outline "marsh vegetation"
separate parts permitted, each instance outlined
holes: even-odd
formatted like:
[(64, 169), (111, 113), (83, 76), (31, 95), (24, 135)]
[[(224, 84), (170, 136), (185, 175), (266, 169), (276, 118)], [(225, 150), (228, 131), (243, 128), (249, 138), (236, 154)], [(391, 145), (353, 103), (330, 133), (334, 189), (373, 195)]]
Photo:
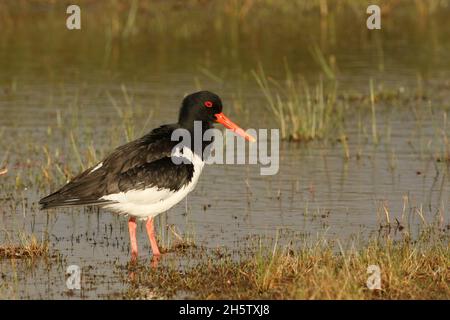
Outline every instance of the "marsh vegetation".
[[(260, 241), (257, 245), (242, 251), (235, 256), (229, 252), (215, 251), (202, 254), (202, 259), (181, 268), (177, 263), (168, 263), (161, 267), (145, 265), (132, 266), (134, 277), (130, 281), (130, 289), (125, 293), (124, 298), (154, 299), (173, 298), (217, 299), (448, 299), (450, 292), (450, 250), (447, 239), (436, 239), (430, 242), (429, 238), (412, 242), (405, 239), (394, 241), (385, 238), (371, 241), (360, 248), (354, 243), (348, 246), (324, 239), (317, 239), (312, 244), (307, 242), (296, 242), (297, 246), (302, 243), (298, 249), (290, 245), (280, 246), (274, 238), (270, 246), (267, 241)], [(369, 290), (367, 283), (371, 274), (369, 266), (376, 266), (380, 272), (380, 289)]]

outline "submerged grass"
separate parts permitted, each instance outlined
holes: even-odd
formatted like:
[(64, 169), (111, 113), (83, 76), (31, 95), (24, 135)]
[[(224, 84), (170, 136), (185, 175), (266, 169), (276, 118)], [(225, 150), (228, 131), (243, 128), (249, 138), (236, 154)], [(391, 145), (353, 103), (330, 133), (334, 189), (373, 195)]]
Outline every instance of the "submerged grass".
[[(178, 266), (164, 266), (151, 269), (144, 267), (138, 271), (133, 287), (125, 294), (126, 298), (176, 298), (183, 297), (199, 299), (448, 299), (450, 295), (450, 249), (448, 241), (442, 240), (430, 242), (414, 242), (403, 240), (397, 242), (389, 241), (373, 241), (358, 249), (343, 249), (341, 245), (319, 240), (314, 246), (305, 246), (299, 249), (288, 246), (261, 247), (251, 253), (242, 253), (238, 260), (230, 258), (227, 254), (209, 254), (203, 261), (180, 272)], [(369, 290), (367, 284), (373, 272), (369, 265), (380, 269), (381, 289)]]
[(306, 141), (323, 138), (342, 123), (343, 119), (343, 114), (346, 108), (341, 101), (337, 101), (336, 88), (335, 82), (327, 93), (324, 92), (324, 84), (321, 80), (316, 86), (312, 87), (302, 78), (295, 78), (286, 63), (286, 76), (285, 81), (281, 83), (266, 75), (262, 67), (257, 70), (252, 72), (267, 102), (269, 110), (273, 115), (280, 129), (281, 134), (281, 138), (293, 141)]
[(195, 234), (189, 231), (187, 231), (183, 236), (181, 233), (175, 226), (167, 223), (167, 216), (168, 215), (164, 214), (157, 217), (159, 227), (158, 236), (158, 242), (160, 245), (160, 249), (161, 253), (183, 252), (191, 248), (196, 248), (197, 246), (195, 240)]
[[(385, 86), (382, 81), (376, 83), (372, 77), (368, 79), (367, 93), (359, 90), (337, 89), (343, 84), (337, 79), (333, 78), (325, 80), (320, 76), (318, 81), (313, 85), (299, 74), (292, 72), (285, 59), (285, 74), (282, 80), (276, 80), (272, 75), (267, 75), (262, 65), (251, 72), (262, 94), (267, 112), (280, 130), (280, 135), (283, 140), (298, 142), (306, 142), (314, 140), (322, 140), (337, 141), (343, 144), (345, 159), (350, 157), (348, 148), (346, 131), (358, 120), (363, 132), (371, 132), (367, 136), (373, 145), (378, 145), (383, 139), (380, 128), (387, 128), (389, 133), (390, 128), (376, 119), (386, 114), (394, 107), (406, 106), (414, 108), (418, 107), (430, 111), (429, 117), (433, 119), (437, 110), (441, 110), (440, 119), (444, 116), (444, 122), (438, 126), (440, 131), (436, 133), (441, 141), (442, 151), (440, 155), (435, 157), (439, 161), (449, 161), (449, 141), (446, 129), (447, 113), (448, 104), (438, 99), (436, 101), (425, 95), (423, 86), (420, 82), (415, 86), (401, 87), (397, 89)], [(322, 74), (326, 75), (327, 71), (323, 69)], [(355, 116), (359, 114), (359, 120)]]

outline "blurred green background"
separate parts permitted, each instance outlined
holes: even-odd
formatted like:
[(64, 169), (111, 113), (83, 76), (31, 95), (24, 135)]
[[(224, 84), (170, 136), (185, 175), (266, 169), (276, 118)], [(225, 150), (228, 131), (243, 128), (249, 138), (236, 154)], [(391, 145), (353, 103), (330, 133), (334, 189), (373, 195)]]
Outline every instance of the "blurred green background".
[[(204, 73), (223, 79), (240, 77), (261, 64), (268, 73), (278, 76), (283, 75), (285, 60), (294, 72), (300, 72), (305, 76), (327, 73), (325, 65), (338, 75), (391, 77), (393, 72), (399, 77), (420, 75), (426, 78), (447, 68), (450, 39), (449, 0), (402, 0), (380, 1), (346, 0), (297, 0), (285, 1), (263, 0), (231, 0), (227, 1), (187, 0), (154, 1), (88, 0), (66, 1), (9, 0), (0, 2), (0, 24), (2, 35), (0, 42), (0, 63), (2, 82), (11, 77), (28, 77), (31, 72), (44, 73), (56, 80), (70, 71), (81, 77), (91, 77), (98, 71), (120, 72), (124, 77), (136, 77), (151, 73), (174, 73), (193, 74)], [(71, 4), (78, 4), (81, 9), (82, 29), (78, 31), (66, 30), (66, 7)], [(367, 7), (371, 4), (378, 4), (382, 11), (382, 30), (370, 30), (366, 29)]]

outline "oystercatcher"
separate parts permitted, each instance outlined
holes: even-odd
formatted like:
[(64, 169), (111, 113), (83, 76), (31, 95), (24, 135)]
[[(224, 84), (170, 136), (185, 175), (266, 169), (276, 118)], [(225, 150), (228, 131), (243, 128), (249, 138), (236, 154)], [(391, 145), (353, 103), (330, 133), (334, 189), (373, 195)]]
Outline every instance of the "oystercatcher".
[[(222, 102), (218, 95), (207, 91), (201, 91), (189, 95), (184, 98), (180, 109), (178, 123), (163, 125), (157, 128), (140, 138), (117, 148), (108, 156), (97, 164), (78, 175), (57, 191), (40, 200), (41, 209), (85, 205), (97, 205), (129, 217), (128, 224), (130, 238), (132, 258), (136, 258), (138, 254), (136, 235), (136, 219), (146, 220), (146, 227), (153, 255), (160, 255), (154, 231), (154, 217), (161, 213), (166, 211), (182, 200), (196, 185), (204, 165), (204, 157), (203, 152), (209, 143), (202, 142), (201, 154), (190, 145), (183, 146), (181, 150), (173, 151), (179, 145), (179, 141), (172, 141), (171, 136), (175, 129), (186, 129), (191, 135), (195, 142), (194, 121), (201, 121), (202, 135), (208, 129), (212, 128), (214, 122), (218, 122), (250, 141), (256, 141), (222, 113)], [(182, 162), (173, 161), (174, 154), (178, 157), (184, 157)]]

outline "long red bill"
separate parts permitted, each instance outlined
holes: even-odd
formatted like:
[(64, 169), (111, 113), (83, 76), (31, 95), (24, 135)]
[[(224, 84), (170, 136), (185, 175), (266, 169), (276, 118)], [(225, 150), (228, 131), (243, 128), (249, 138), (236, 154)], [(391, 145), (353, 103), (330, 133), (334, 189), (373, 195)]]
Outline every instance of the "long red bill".
[(241, 136), (247, 140), (251, 142), (255, 142), (256, 138), (248, 134), (241, 128), (222, 113), (217, 113), (219, 114), (215, 114), (217, 123), (220, 123), (237, 134)]

